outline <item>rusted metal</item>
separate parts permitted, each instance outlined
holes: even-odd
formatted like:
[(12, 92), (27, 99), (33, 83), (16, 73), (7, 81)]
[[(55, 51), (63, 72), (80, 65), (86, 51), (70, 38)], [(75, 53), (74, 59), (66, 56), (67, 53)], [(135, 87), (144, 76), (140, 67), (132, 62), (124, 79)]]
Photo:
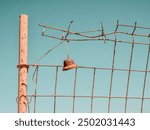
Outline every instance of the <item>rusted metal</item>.
[(66, 71), (72, 69), (77, 68), (77, 64), (75, 64), (73, 60), (69, 58), (70, 59), (66, 59), (64, 62), (63, 71)]
[[(46, 97), (54, 99), (54, 105), (52, 109), (54, 108), (54, 114), (56, 111), (56, 107), (57, 97), (65, 98), (69, 98), (72, 99), (72, 111), (74, 114), (75, 110), (76, 102), (76, 98), (80, 99), (82, 98), (87, 99), (92, 101), (89, 103), (90, 107), (89, 112), (93, 113), (94, 109), (94, 105), (93, 101), (95, 101), (95, 99), (106, 99), (108, 102), (107, 107), (108, 105), (108, 112), (110, 112), (112, 108), (111, 106), (112, 104), (112, 100), (110, 99), (124, 99), (125, 102), (123, 110), (125, 113), (129, 111), (128, 110), (127, 108), (129, 104), (129, 99), (135, 99), (139, 102), (141, 103), (140, 109), (142, 114), (144, 107), (144, 100), (150, 100), (149, 96), (146, 97), (145, 94), (147, 78), (148, 73), (150, 73), (150, 71), (148, 68), (149, 64), (150, 46), (150, 34), (141, 34), (135, 33), (136, 29), (145, 29), (149, 30), (150, 28), (143, 27), (139, 26), (138, 27), (135, 21), (135, 25), (131, 26), (129, 25), (119, 24), (119, 21), (117, 21), (116, 28), (114, 31), (108, 33), (104, 32), (104, 28), (101, 22), (102, 30), (88, 31), (76, 32), (70, 31), (70, 26), (72, 22), (70, 23), (69, 28), (65, 30), (66, 29), (57, 28), (49, 26), (41, 25), (43, 28), (42, 36), (53, 38), (61, 41), (61, 43), (57, 45), (53, 48), (46, 52), (39, 60), (40, 60), (49, 53), (49, 52), (57, 47), (63, 43), (69, 43), (72, 41), (99, 41), (97, 40), (104, 41), (104, 42), (109, 41), (113, 44), (114, 44), (112, 58), (112, 66), (109, 68), (104, 67), (82, 66), (77, 66), (72, 59), (70, 59), (68, 54), (67, 52), (68, 58), (64, 61), (64, 65), (59, 65), (37, 64), (30, 64), (29, 66), (35, 67), (36, 66), (43, 68), (41, 67), (48, 67), (56, 69), (55, 85), (54, 94), (48, 94), (42, 95), (38, 94), (28, 95), (30, 97)], [(67, 94), (61, 95), (57, 93), (57, 83), (59, 78), (58, 77), (58, 69), (61, 68), (65, 71), (66, 70), (74, 69), (75, 68), (73, 93), (71, 94)], [(91, 95), (79, 95), (76, 93), (77, 85), (77, 76), (78, 70), (80, 74), (80, 69), (91, 69), (93, 72), (92, 88)], [(126, 43), (131, 44), (130, 59), (128, 68), (115, 68), (115, 56), (117, 52), (115, 52), (119, 49), (116, 49), (119, 43)], [(142, 45), (149, 47), (146, 64), (145, 69), (132, 69), (132, 63), (134, 56), (134, 48), (135, 44)], [(96, 72), (99, 71), (109, 71), (110, 73), (110, 80), (108, 94), (106, 95), (100, 94), (102, 95), (96, 95), (94, 94), (95, 82), (97, 83)], [(114, 74), (116, 71), (121, 72), (126, 72), (127, 76), (125, 92), (125, 94), (121, 96), (113, 96), (111, 91), (115, 88), (113, 86)], [(139, 72), (144, 74), (144, 79), (143, 83), (142, 94), (138, 96), (130, 96), (128, 93), (130, 92), (131, 82), (130, 84), (131, 78), (131, 73), (133, 72)], [(50, 29), (58, 31), (63, 33), (63, 37), (62, 35), (59, 37), (46, 34), (45, 31), (46, 29)], [(118, 34), (128, 35), (132, 37), (132, 40), (120, 40), (118, 36), (120, 35)], [(133, 29), (133, 31), (132, 32), (128, 32), (120, 31), (121, 30), (120, 26), (129, 27)], [(141, 37), (145, 38), (145, 42), (138, 42), (134, 39), (135, 35), (137, 37)], [(90, 32), (95, 32), (96, 35), (92, 35), (87, 33), (92, 33)], [(72, 35), (72, 38), (70, 38), (69, 39), (69, 35)], [(109, 38), (112, 34), (114, 37)], [(18, 67), (22, 69), (22, 66)], [(74, 34), (75, 38), (73, 38)], [(149, 37), (149, 42), (148, 40)]]
[[(58, 95), (57, 93), (56, 97), (60, 97), (64, 98), (62, 97), (69, 98), (74, 98), (72, 97), (79, 98), (89, 98), (90, 100), (91, 96), (81, 95), (74, 95), (76, 96), (70, 95)], [(128, 96), (128, 99), (137, 99), (137, 100), (141, 99), (150, 100), (150, 97), (143, 97), (145, 98), (134, 96)], [(106, 99), (110, 98), (109, 96), (95, 96), (94, 94), (93, 98), (101, 99), (102, 98)], [(116, 99), (126, 99), (126, 96), (110, 96), (112, 97), (111, 98)], [(53, 99), (54, 95), (48, 95), (44, 94), (46, 95), (38, 94), (35, 96), (40, 97), (52, 97)], [(28, 97), (34, 97), (34, 95), (28, 95)]]
[(37, 93), (37, 89), (38, 85), (37, 87), (38, 79), (38, 68), (40, 67), (36, 66), (35, 73), (34, 72), (35, 76), (35, 79), (34, 84), (35, 82), (34, 91), (34, 96), (35, 94), (34, 99), (34, 113), (36, 113), (36, 109), (37, 97), (36, 98)]
[(125, 108), (124, 112), (126, 113), (127, 111), (128, 97), (129, 87), (131, 74), (131, 70), (133, 58), (134, 46), (134, 37), (132, 37), (132, 41), (133, 41), (131, 48), (130, 59), (129, 67), (128, 76), (127, 82), (126, 93)]
[(27, 62), (27, 56), (28, 40), (28, 16), (23, 14), (24, 15), (20, 15), (20, 22), (19, 35), (20, 33), (19, 38), (19, 63), (17, 67), (18, 67), (18, 112), (21, 113), (26, 113), (27, 111), (27, 96), (26, 98), (27, 92), (27, 74), (29, 65), (28, 67)]
[(118, 24), (118, 26), (122, 26), (127, 27), (136, 28), (134, 27), (139, 28), (149, 30), (150, 30), (150, 28), (149, 27), (137, 26), (135, 24), (135, 26), (124, 24)]
[[(150, 100), (150, 97), (145, 97), (144, 94), (141, 96), (127, 96), (129, 95), (121, 96), (112, 96), (111, 94), (107, 96), (100, 95), (96, 96), (94, 94), (94, 85), (96, 78), (95, 80), (96, 75), (96, 71), (97, 69), (101, 70), (105, 70), (106, 68), (101, 69), (94, 67), (84, 67), (82, 65), (81, 69), (82, 67), (85, 69), (93, 69), (93, 77), (92, 88), (92, 92), (91, 96), (87, 95), (77, 95), (76, 92), (77, 73), (77, 69), (81, 67), (79, 66), (75, 69), (74, 86), (74, 90), (72, 95), (61, 95), (57, 94), (57, 90), (58, 74), (58, 68), (61, 67), (61, 68), (64, 66), (52, 65), (41, 66), (43, 65), (40, 66), (39, 64), (39, 67), (55, 67), (56, 69), (55, 87), (54, 94), (52, 95), (44, 95), (36, 94), (36, 97), (49, 97), (54, 98), (54, 112), (56, 112), (56, 102), (57, 97), (68, 98), (72, 98), (73, 100), (72, 112), (74, 113), (75, 111), (75, 100), (76, 98), (80, 98), (91, 99), (91, 106), (90, 111), (92, 114), (93, 110), (93, 99), (109, 99), (107, 100), (112, 99), (125, 99), (126, 103), (127, 104), (127, 99), (133, 99), (140, 100), (140, 99), (144, 101), (145, 100)], [(128, 84), (128, 89), (129, 89), (130, 78), (129, 73), (131, 73), (131, 69), (129, 69), (125, 71), (128, 71), (128, 82), (127, 80)], [(146, 74), (146, 73), (150, 72), (150, 71), (146, 70), (142, 71), (134, 71), (136, 72), (140, 72), (145, 73), (145, 76)], [(27, 95), (30, 97), (35, 97), (35, 93), (34, 95)], [(143, 92), (145, 91), (145, 87), (143, 87)], [(141, 106), (142, 111), (143, 113), (143, 106)], [(130, 65), (129, 65), (130, 67), (132, 63), (130, 61)], [(146, 81), (145, 79), (144, 82), (146, 85)], [(128, 91), (127, 89), (126, 92), (128, 95)], [(110, 71), (112, 71), (112, 69), (107, 70)], [(127, 105), (126, 106), (125, 104), (126, 109), (127, 111)], [(109, 107), (109, 111), (110, 113), (110, 109)], [(130, 60), (131, 61), (131, 57)], [(148, 66), (147, 64), (146, 66)], [(115, 70), (114, 68), (113, 70)], [(119, 69), (118, 71), (120, 71)], [(146, 80), (146, 76), (145, 77)], [(125, 112), (127, 112), (126, 110)]]
[(110, 97), (108, 101), (108, 114), (110, 111), (110, 106), (111, 100), (112, 88), (113, 78), (114, 72), (114, 68), (113, 70), (115, 63), (116, 49), (117, 42), (116, 41), (116, 33), (115, 35), (115, 39), (114, 48), (112, 60), (112, 66), (111, 77), (110, 84), (109, 93), (109, 97)]
[[(118, 34), (122, 34), (134, 36), (141, 37), (146, 37), (144, 38), (148, 37), (149, 34), (136, 34), (134, 33), (136, 28), (139, 29), (145, 29), (150, 30), (150, 28), (148, 27), (137, 26), (136, 24), (133, 26), (123, 24), (119, 24), (119, 20), (118, 20), (116, 25), (116, 29), (121, 26), (125, 27), (129, 27), (134, 29), (132, 33), (128, 32), (120, 31), (115, 30), (114, 32), (104, 33), (104, 28), (101, 21), (102, 30), (101, 28), (101, 30), (97, 30), (93, 31), (92, 30), (80, 32), (76, 32), (65, 29), (58, 28), (54, 27), (41, 24), (38, 25), (42, 27), (45, 29), (50, 29), (58, 31), (63, 33), (67, 33), (67, 37), (69, 35), (75, 35), (81, 37), (79, 38), (69, 38), (65, 37), (65, 39), (61, 37), (54, 36), (46, 34), (42, 32), (42, 36), (48, 37), (59, 40), (64, 41), (64, 40), (69, 42), (70, 41), (97, 41), (101, 40), (105, 42), (108, 41), (116, 42), (115, 41), (115, 39), (106, 38), (106, 36), (111, 35), (115, 34), (114, 33)], [(122, 40), (117, 40), (118, 43), (127, 43), (132, 44), (132, 41)], [(143, 42), (134, 42), (134, 44), (149, 45), (149, 43)], [(92, 32), (97, 32), (98, 34), (93, 36), (89, 35), (86, 34)], [(101, 31), (101, 35), (100, 33)]]
[(23, 68), (27, 68), (28, 70), (29, 66), (28, 64), (18, 64), (17, 67), (19, 69)]
[[(72, 40), (72, 42), (75, 41), (102, 41), (105, 39), (101, 38), (81, 38), (75, 39), (71, 38), (67, 38), (66, 40), (71, 42)], [(123, 40), (117, 40), (116, 42), (121, 43), (125, 43), (132, 44), (132, 42), (131, 41)], [(62, 39), (54, 36), (50, 36), (50, 35), (45, 34), (42, 36), (48, 37), (59, 40), (63, 40)], [(145, 45), (149, 45), (149, 43), (147, 42), (134, 42), (134, 44)], [(105, 41), (111, 42), (115, 42), (116, 41), (114, 39), (106, 38)], [(114, 34), (114, 33), (115, 32), (111, 33)], [(106, 34), (105, 35), (106, 37)], [(138, 37), (138, 34), (137, 35)]]
[(56, 68), (56, 73), (55, 84), (54, 97), (54, 114), (56, 111), (56, 99), (57, 91), (57, 87), (58, 75), (58, 65)]
[(92, 114), (93, 110), (93, 104), (94, 92), (95, 82), (96, 72), (96, 68), (94, 68), (93, 75), (92, 88), (91, 101), (91, 109), (90, 111)]
[[(147, 80), (147, 72), (145, 72), (144, 79), (143, 89), (142, 94), (141, 108), (141, 114), (143, 111), (144, 99), (146, 86)], [(146, 65), (145, 70), (149, 69), (148, 68), (149, 63), (150, 51), (150, 45), (149, 45), (147, 57)]]
[(78, 72), (76, 67), (75, 71), (74, 84), (73, 99), (73, 106), (72, 111), (74, 114), (75, 110), (75, 103), (76, 91), (76, 86), (77, 76), (77, 72)]
[[(100, 67), (86, 66), (77, 66), (77, 68), (83, 68), (88, 69), (92, 69), (96, 68), (98, 70), (104, 70), (111, 71), (109, 70), (122, 71), (129, 71), (129, 69), (117, 68), (110, 68)], [(29, 64), (29, 66), (33, 67), (37, 66), (44, 67), (57, 67), (57, 66), (62, 68), (64, 66), (60, 65), (56, 65), (42, 64)], [(144, 72), (148, 72), (149, 74), (150, 70), (145, 70), (137, 69), (139, 70), (135, 69), (130, 69), (131, 72), (142, 72), (140, 73)]]

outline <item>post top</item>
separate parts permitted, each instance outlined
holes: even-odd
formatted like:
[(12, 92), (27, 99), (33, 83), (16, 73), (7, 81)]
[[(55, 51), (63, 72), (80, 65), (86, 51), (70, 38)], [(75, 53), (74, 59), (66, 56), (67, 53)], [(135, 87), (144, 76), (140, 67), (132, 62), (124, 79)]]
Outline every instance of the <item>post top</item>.
[(26, 14), (21, 14), (20, 17), (28, 17), (28, 15)]

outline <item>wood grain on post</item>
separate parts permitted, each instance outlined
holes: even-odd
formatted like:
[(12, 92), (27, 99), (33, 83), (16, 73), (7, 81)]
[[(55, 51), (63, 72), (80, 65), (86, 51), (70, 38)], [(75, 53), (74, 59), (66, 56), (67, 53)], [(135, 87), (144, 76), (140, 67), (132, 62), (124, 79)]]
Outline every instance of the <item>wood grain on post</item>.
[(18, 112), (21, 113), (26, 113), (27, 111), (27, 81), (28, 65), (27, 59), (28, 45), (28, 16), (23, 14), (24, 15), (20, 15), (19, 20), (20, 20), (19, 35), (19, 56), (18, 73)]

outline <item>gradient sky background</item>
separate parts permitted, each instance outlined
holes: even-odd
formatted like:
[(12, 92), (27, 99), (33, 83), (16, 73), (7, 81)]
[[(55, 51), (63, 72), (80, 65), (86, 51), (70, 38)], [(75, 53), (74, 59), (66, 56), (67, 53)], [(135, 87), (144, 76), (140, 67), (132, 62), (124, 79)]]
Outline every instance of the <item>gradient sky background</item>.
[[(117, 19), (119, 19), (121, 24), (128, 24), (133, 25), (136, 20), (137, 24), (143, 26), (150, 27), (150, 0), (31, 0), (12, 0), (0, 0), (0, 57), (1, 61), (0, 66), (0, 112), (17, 112), (17, 106), (16, 101), (18, 84), (17, 83), (18, 70), (17, 70), (16, 66), (18, 63), (19, 19), (19, 14), (27, 14), (29, 17), (29, 44), (28, 53), (29, 57), (28, 62), (32, 63), (46, 51), (50, 48), (59, 43), (59, 41), (43, 37), (41, 35), (42, 28), (37, 25), (42, 24), (49, 25), (57, 27), (67, 28), (68, 24), (71, 20), (75, 20), (71, 28), (71, 29), (75, 31), (81, 31), (100, 28), (100, 21), (103, 21), (104, 26), (106, 32), (110, 32), (114, 30)], [(112, 52), (113, 44), (109, 44), (105, 45), (100, 41), (96, 42), (81, 42), (69, 44), (69, 51), (71, 56), (75, 60), (78, 65), (93, 66), (102, 67), (111, 67), (112, 57)], [(62, 46), (50, 54), (39, 63), (50, 64), (57, 64), (62, 65), (63, 61), (66, 57), (64, 46)], [(123, 58), (122, 56), (126, 57), (129, 48), (124, 49), (120, 45), (120, 56), (118, 53), (118, 61), (116, 66), (122, 68), (127, 68), (128, 64), (128, 59)], [(146, 56), (146, 48), (143, 48), (143, 53), (141, 50), (141, 57), (137, 60), (134, 61), (136, 68), (140, 69), (144, 69), (145, 66), (141, 64), (142, 60), (145, 62), (144, 56)], [(41, 74), (41, 81), (44, 81), (48, 78), (43, 78), (44, 74), (44, 70)], [(78, 90), (80, 94), (86, 90), (82, 89)], [(86, 77), (86, 80), (93, 79), (90, 77)], [(106, 84), (111, 81), (103, 80)], [(29, 86), (33, 85), (29, 79)], [(81, 101), (76, 107), (80, 107)], [(106, 77), (110, 74), (104, 73)], [(138, 74), (137, 79), (142, 75)], [(135, 94), (133, 89), (133, 93), (131, 95), (137, 94), (138, 92)], [(39, 108), (44, 110), (44, 106)], [(82, 84), (82, 81), (79, 81), (80, 85)], [(149, 110), (145, 110), (145, 112), (150, 112)], [(123, 81), (121, 78), (122, 82), (126, 80), (125, 77)], [(100, 58), (104, 60), (96, 60)], [(41, 92), (45, 93), (44, 92), (41, 88)], [(117, 92), (121, 90), (124, 92), (122, 88)], [(123, 110), (117, 110), (121, 112)], [(80, 75), (82, 78), (83, 74)], [(87, 112), (89, 110), (84, 110)]]

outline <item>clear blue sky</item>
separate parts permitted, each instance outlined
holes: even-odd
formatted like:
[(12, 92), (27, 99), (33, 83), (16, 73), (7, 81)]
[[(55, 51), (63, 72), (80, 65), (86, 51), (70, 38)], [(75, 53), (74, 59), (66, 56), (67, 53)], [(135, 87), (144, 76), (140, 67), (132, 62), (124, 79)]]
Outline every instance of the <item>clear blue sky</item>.
[[(100, 26), (100, 21), (103, 21), (105, 28), (106, 32), (110, 32), (114, 29), (117, 19), (119, 19), (121, 23), (130, 24), (134, 24), (135, 21), (137, 21), (139, 25), (150, 27), (150, 1), (148, 0), (31, 0), (20, 1), (16, 0), (0, 0), (0, 60), (1, 58), (0, 67), (0, 112), (17, 112), (17, 107), (16, 100), (18, 83), (17, 79), (18, 73), (16, 66), (18, 64), (18, 60), (19, 22), (19, 14), (27, 14), (29, 17), (29, 49), (28, 58), (29, 63), (33, 63), (39, 57), (48, 49), (59, 43), (59, 41), (47, 38), (41, 37), (40, 35), (42, 30), (37, 24), (43, 24), (50, 25), (58, 27), (67, 28), (68, 24), (71, 20), (75, 20), (72, 26), (72, 30), (79, 31), (93, 29), (98, 29)], [(79, 42), (78, 43), (74, 42), (69, 45), (70, 54), (79, 65), (91, 66), (104, 67), (111, 67), (111, 59), (112, 55), (108, 52), (111, 52), (113, 46), (111, 44), (103, 45), (103, 42)], [(64, 52), (64, 46), (62, 46), (54, 52), (43, 59), (40, 63), (55, 64), (59, 64), (61, 65), (66, 56)], [(118, 58), (118, 62), (121, 63), (115, 66), (122, 67), (120, 66), (127, 67), (125, 60), (120, 60), (124, 58)], [(139, 61), (134, 62), (142, 68), (143, 67), (139, 65), (142, 61), (144, 55), (143, 51)], [(127, 50), (125, 50), (124, 57), (126, 54)], [(105, 80), (106, 84), (110, 82)], [(33, 87), (32, 85), (29, 87)]]

